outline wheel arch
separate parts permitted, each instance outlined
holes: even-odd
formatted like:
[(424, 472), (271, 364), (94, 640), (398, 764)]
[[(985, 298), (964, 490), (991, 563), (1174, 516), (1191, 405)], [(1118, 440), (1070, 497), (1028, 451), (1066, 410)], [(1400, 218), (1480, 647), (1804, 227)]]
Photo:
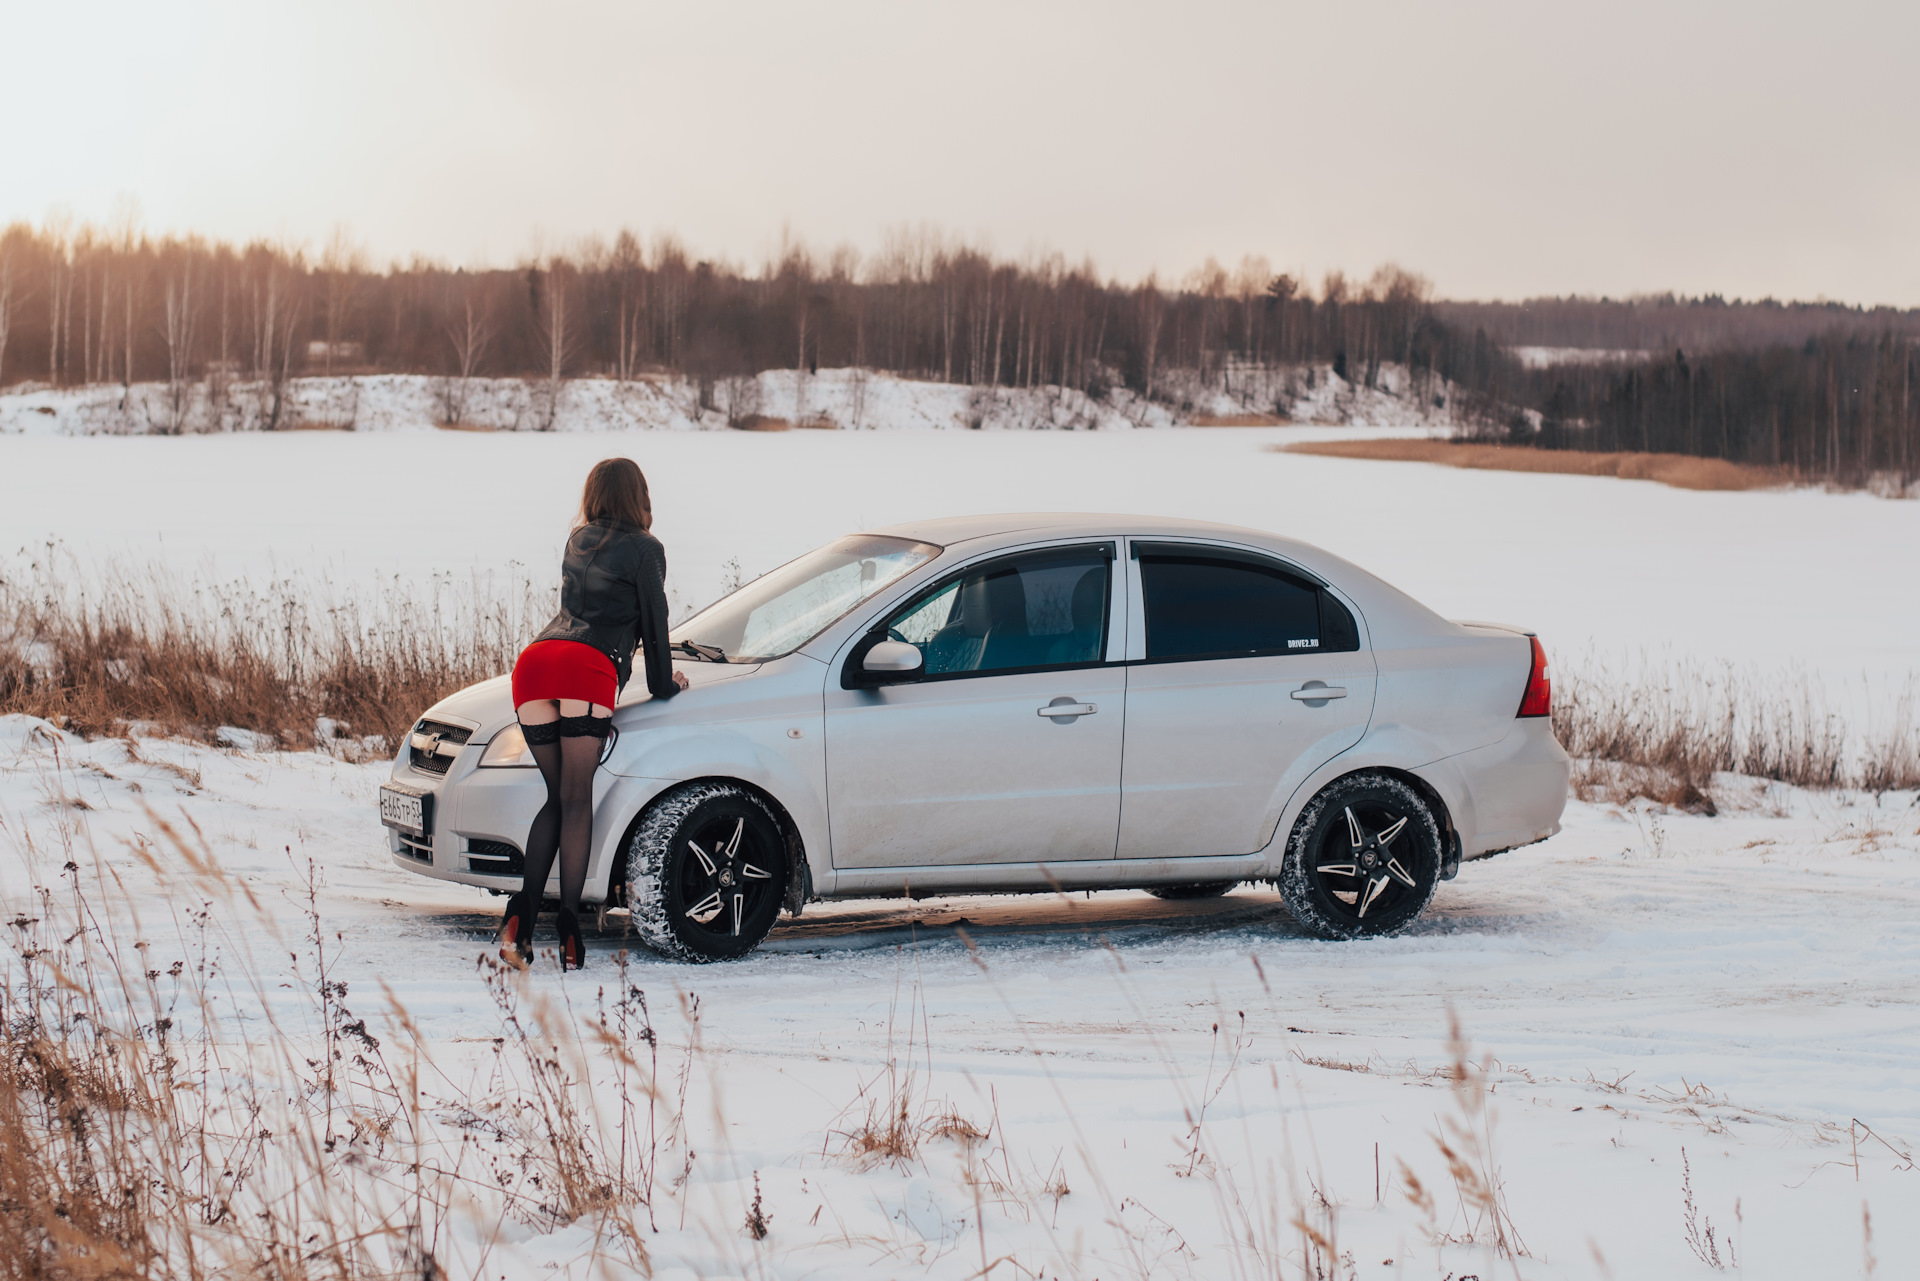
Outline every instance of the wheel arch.
[(1274, 828), (1265, 851), (1268, 856), (1268, 877), (1278, 875), (1295, 827), (1315, 797), (1341, 781), (1359, 775), (1382, 775), (1407, 784), (1432, 810), (1443, 839), (1441, 879), (1452, 879), (1461, 861), (1462, 839), (1452, 806), (1441, 789), (1415, 769), (1387, 760), (1348, 757), (1330, 761), (1295, 790)]
[[(782, 906), (790, 915), (799, 916), (805, 902), (814, 898), (812, 872), (807, 858), (804, 838), (791, 812), (772, 791), (754, 782), (734, 775), (708, 774), (674, 781), (639, 807), (623, 831), (619, 846), (624, 856), (637, 830), (652, 812), (674, 795), (689, 787), (705, 784), (724, 784), (750, 793), (768, 808), (780, 830), (785, 846), (787, 877)], [(623, 901), (626, 872), (624, 865), (618, 869)], [(613, 887), (610, 882), (608, 893), (609, 900), (613, 899)]]
[[(1440, 880), (1450, 880), (1457, 873), (1461, 860), (1461, 838), (1453, 819), (1451, 808), (1442, 794), (1433, 784), (1414, 771), (1394, 766), (1373, 766), (1350, 773), (1371, 773), (1385, 775), (1407, 784), (1426, 802), (1432, 811), (1442, 838)], [(1325, 785), (1330, 787), (1336, 779)]]

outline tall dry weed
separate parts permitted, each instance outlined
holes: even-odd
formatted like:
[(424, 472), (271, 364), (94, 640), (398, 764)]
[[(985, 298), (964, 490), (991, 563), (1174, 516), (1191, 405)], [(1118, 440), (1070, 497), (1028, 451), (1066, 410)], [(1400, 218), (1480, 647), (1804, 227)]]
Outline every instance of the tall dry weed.
[[(638, 1212), (650, 1206), (658, 1144), (632, 1113), (636, 1097), (653, 1107), (656, 1041), (636, 990), (589, 1036), (564, 1004), (498, 968), (487, 980), (502, 1019), (486, 1078), (456, 1084), (395, 996), (350, 991), (307, 870), (302, 936), (287, 938), (275, 909), (222, 869), (198, 832), (147, 816), (157, 838), (132, 842), (160, 892), (132, 894), (114, 874), (82, 872), (90, 857), (71, 828), (60, 828), (63, 848), (15, 850), (29, 869), (53, 860), (60, 866), (7, 920), (0, 956), (0, 1209), (0, 1277), (45, 1278), (442, 1278), (454, 1269), (453, 1222), (519, 1220), (543, 1229), (588, 1219), (612, 1256), (643, 1272), (649, 1266)], [(593, 1079), (609, 1072), (621, 1083), (622, 1116), (601, 1116)], [(284, 949), (291, 971), (274, 973), (251, 956), (250, 936)], [(285, 991), (305, 992), (306, 1008), (288, 1004)], [(168, 919), (141, 919), (156, 904)]]
[(332, 748), (350, 755), (394, 743), (421, 711), (450, 692), (509, 670), (516, 654), (545, 620), (551, 599), (529, 581), (439, 575), (423, 586), (388, 582), (371, 593), (343, 589), (325, 578), (278, 578), (261, 585), (180, 577), (154, 567), (111, 565), (89, 573), (53, 545), (31, 560), (0, 568), (0, 712), (34, 714), (88, 736), (125, 732), (130, 724), (206, 740), (226, 726), (268, 735), (280, 746)]
[(1591, 659), (1556, 663), (1553, 722), (1556, 735), (1576, 761), (1575, 787), (1586, 797), (1623, 801), (1643, 796), (1674, 807), (1713, 813), (1713, 775), (1728, 772), (1810, 788), (1856, 786), (1879, 792), (1920, 788), (1920, 726), (1913, 715), (1915, 692), (1911, 684), (1869, 724), (1844, 716), (1818, 680), (1799, 669), (1771, 672), (1683, 661), (1643, 660), (1622, 670)]

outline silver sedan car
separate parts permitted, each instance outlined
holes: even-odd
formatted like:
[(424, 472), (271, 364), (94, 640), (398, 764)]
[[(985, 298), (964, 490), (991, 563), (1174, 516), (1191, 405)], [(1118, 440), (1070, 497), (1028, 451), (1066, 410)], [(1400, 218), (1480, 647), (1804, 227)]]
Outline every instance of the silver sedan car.
[[(628, 906), (636, 933), (656, 951), (692, 962), (740, 957), (761, 942), (782, 910), (798, 914), (806, 902), (861, 897), (1137, 888), (1169, 898), (1217, 895), (1246, 880), (1273, 882), (1303, 929), (1334, 940), (1390, 934), (1412, 923), (1462, 863), (1542, 840), (1560, 829), (1570, 762), (1551, 732), (1548, 669), (1540, 641), (1521, 627), (1446, 620), (1362, 569), (1305, 543), (1256, 531), (1182, 520), (1037, 513), (934, 520), (845, 537), (770, 572), (681, 623), (670, 635), (689, 692), (656, 704), (636, 682), (615, 712), (618, 737), (597, 777), (587, 901)], [(401, 749), (379, 803), (395, 862), (419, 874), (507, 892), (521, 883), (521, 845), (545, 795), (500, 676), (429, 708)]]

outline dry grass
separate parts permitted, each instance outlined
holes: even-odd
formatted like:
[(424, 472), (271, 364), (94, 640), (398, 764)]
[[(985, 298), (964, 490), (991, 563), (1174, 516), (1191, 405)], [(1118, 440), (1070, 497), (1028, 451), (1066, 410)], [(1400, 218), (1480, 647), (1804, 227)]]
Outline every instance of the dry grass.
[[(469, 1082), (452, 1081), (391, 994), (369, 1020), (338, 976), (309, 875), (302, 940), (221, 865), (198, 835), (148, 816), (161, 839), (134, 842), (164, 901), (186, 904), (172, 938), (139, 923), (139, 899), (109, 872), (91, 882), (71, 856), (11, 921), (0, 957), (0, 1134), (0, 1277), (81, 1278), (447, 1278), (455, 1218), (471, 1215), (546, 1231), (590, 1216), (615, 1258), (646, 1272), (645, 1230), (659, 1145), (639, 1129), (634, 1100), (653, 1111), (652, 1028), (631, 991), (582, 1036), (573, 1013), (496, 965), (482, 977), (503, 1018), (491, 1061)], [(615, 1121), (597, 1115), (591, 1077), (611, 1059), (625, 1110)], [(292, 970), (272, 975), (255, 965), (235, 924), (267, 934)], [(304, 1015), (275, 993), (289, 986), (310, 998)]]
[(1557, 450), (1428, 439), (1365, 439), (1306, 442), (1271, 446), (1277, 451), (1359, 459), (1424, 462), (1471, 469), (1601, 476), (1653, 481), (1674, 487), (1693, 490), (1738, 491), (1780, 487), (1794, 482), (1791, 474), (1785, 470), (1675, 454)]
[(1620, 674), (1599, 663), (1556, 663), (1553, 718), (1556, 735), (1576, 761), (1574, 787), (1583, 798), (1623, 802), (1642, 797), (1677, 808), (1712, 814), (1717, 807), (1712, 795), (1714, 775), (1725, 772), (1809, 788), (1856, 787), (1880, 793), (1920, 788), (1920, 738), (1914, 686), (1887, 702), (1876, 724), (1852, 724), (1835, 709), (1821, 687), (1803, 672), (1762, 672), (1684, 663), (1658, 665), (1644, 661), (1634, 670)]
[(1271, 414), (1261, 413), (1245, 413), (1232, 415), (1198, 415), (1188, 420), (1188, 425), (1198, 427), (1268, 427), (1285, 425), (1289, 420)]
[[(262, 587), (177, 580), (157, 571), (84, 573), (54, 554), (0, 577), (0, 712), (33, 714), (87, 736), (163, 733), (209, 741), (225, 726), (251, 731), (291, 749), (320, 748), (346, 757), (385, 752), (421, 711), (449, 693), (509, 670), (519, 649), (546, 618), (550, 601), (529, 582), (441, 578), (417, 590), (391, 586), (371, 598), (338, 591), (325, 581), (281, 579)], [(1584, 796), (1622, 800), (1643, 796), (1680, 808), (1711, 812), (1713, 776), (1725, 771), (1812, 788), (1851, 786), (1881, 792), (1920, 787), (1920, 687), (1885, 701), (1875, 724), (1850, 723), (1804, 673), (1742, 672), (1727, 666), (1649, 663), (1617, 672), (1595, 661), (1556, 662), (1554, 730), (1578, 763), (1575, 784)], [(726, 587), (738, 586), (739, 566), (729, 564)]]
[(484, 580), (441, 578), (418, 591), (391, 585), (372, 597), (337, 591), (326, 581), (278, 580), (259, 588), (245, 581), (215, 584), (120, 567), (87, 575), (51, 553), (0, 578), (0, 713), (27, 713), (89, 736), (127, 733), (128, 727), (207, 740), (226, 725), (269, 735), (284, 747), (382, 751), (400, 736), (418, 713), (448, 693), (509, 670), (519, 648), (546, 618), (547, 602), (526, 581), (500, 586)]
[(788, 419), (757, 414), (749, 414), (739, 417), (730, 424), (735, 430), (759, 432), (782, 432), (792, 429), (794, 424)]
[(903, 1013), (899, 1007), (902, 976), (897, 976), (894, 996), (889, 1007), (885, 1066), (870, 1079), (860, 1084), (856, 1097), (834, 1122), (829, 1134), (840, 1138), (839, 1159), (858, 1171), (886, 1166), (904, 1168), (918, 1160), (923, 1143), (948, 1140), (969, 1149), (988, 1138), (993, 1127), (981, 1129), (949, 1100), (935, 1104), (929, 1093), (931, 1044), (921, 982), (916, 974), (906, 993), (908, 1003)]

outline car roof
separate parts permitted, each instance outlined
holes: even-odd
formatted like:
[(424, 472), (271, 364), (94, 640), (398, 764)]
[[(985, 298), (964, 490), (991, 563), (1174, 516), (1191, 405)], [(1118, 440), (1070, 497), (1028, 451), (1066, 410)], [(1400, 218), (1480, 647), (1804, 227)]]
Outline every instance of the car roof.
[(1022, 533), (1048, 537), (1072, 537), (1078, 535), (1176, 536), (1180, 535), (1254, 540), (1269, 545), (1296, 546), (1306, 550), (1308, 545), (1269, 532), (1217, 523), (1163, 517), (1102, 513), (1055, 513), (1009, 513), (946, 517), (903, 523), (868, 531), (877, 534), (907, 538), (948, 546), (976, 539)]
[[(1313, 544), (1265, 531), (1219, 523), (1166, 517), (1105, 513), (989, 513), (899, 523), (868, 532), (933, 543), (951, 549), (976, 541), (1004, 539), (1023, 535), (1034, 540), (1116, 537), (1183, 537), (1209, 539), (1267, 550), (1329, 583), (1361, 607), (1373, 646), (1409, 643), (1409, 638), (1427, 638), (1439, 632), (1460, 636), (1463, 631), (1401, 591), (1358, 566)], [(930, 573), (942, 573), (942, 557), (929, 567)]]

